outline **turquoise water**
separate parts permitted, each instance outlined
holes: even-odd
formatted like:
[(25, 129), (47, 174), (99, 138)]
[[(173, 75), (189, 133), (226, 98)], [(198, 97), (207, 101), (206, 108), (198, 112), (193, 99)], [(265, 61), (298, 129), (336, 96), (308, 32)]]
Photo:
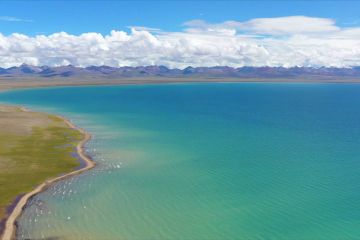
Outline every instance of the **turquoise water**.
[(188, 84), (94, 87), (68, 87), (10, 91), (0, 94), (0, 101), (24, 105), (36, 110), (47, 111), (65, 116), (94, 135), (94, 139), (87, 145), (87, 150), (99, 164), (97, 168), (86, 173), (61, 182), (33, 198), (19, 220), (18, 238), (103, 239), (247, 239), (300, 239), (360, 239), (360, 85), (352, 84), (225, 84)]

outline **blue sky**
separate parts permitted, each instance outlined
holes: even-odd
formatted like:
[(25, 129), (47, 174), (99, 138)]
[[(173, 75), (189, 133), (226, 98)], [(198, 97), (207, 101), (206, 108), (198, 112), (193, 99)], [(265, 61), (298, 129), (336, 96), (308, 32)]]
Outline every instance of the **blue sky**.
[(62, 66), (71, 64), (77, 66), (104, 65), (115, 66), (164, 65), (169, 67), (184, 68), (188, 66), (230, 66), (234, 67), (251, 66), (274, 66), (291, 67), (295, 66), (318, 67), (345, 67), (360, 66), (360, 1), (241, 1), (190, 0), (178, 1), (118, 1), (114, 0), (64, 1), (8, 1), (0, 0), (0, 67), (18, 66), (24, 63), (34, 65)]
[(360, 25), (360, 1), (252, 1), (207, 1), (203, 0), (193, 1), (80, 1), (27, 1), (0, 1), (0, 32), (5, 35), (16, 32), (29, 35), (48, 34), (63, 31), (73, 34), (78, 34), (86, 32), (98, 32), (106, 35), (112, 30), (127, 30), (127, 26), (143, 26), (159, 28), (165, 31), (180, 31), (184, 22), (195, 19), (199, 19), (215, 23), (229, 20), (244, 21), (255, 18), (288, 16), (295, 15), (302, 15), (314, 17), (329, 18), (336, 20), (338, 26)]

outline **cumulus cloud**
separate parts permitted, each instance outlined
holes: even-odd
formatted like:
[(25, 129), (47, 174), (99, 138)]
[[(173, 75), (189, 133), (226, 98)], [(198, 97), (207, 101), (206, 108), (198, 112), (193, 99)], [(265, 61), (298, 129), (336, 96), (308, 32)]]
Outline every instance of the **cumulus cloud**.
[(80, 35), (73, 35), (63, 32), (46, 35), (29, 36), (16, 33), (7, 36), (0, 34), (0, 67), (6, 67), (17, 66), (22, 64), (58, 66), (71, 64), (77, 66), (102, 65), (117, 66), (160, 65), (171, 67), (183, 68), (189, 66), (208, 66), (225, 65), (234, 67), (249, 66), (282, 66), (286, 67), (299, 66), (307, 66), (318, 67), (322, 66), (345, 67), (360, 65), (360, 28), (339, 28), (332, 19), (313, 18), (301, 16), (253, 19), (245, 22), (228, 21), (223, 23), (212, 24), (201, 20), (196, 20), (185, 23), (186, 29), (181, 32), (162, 32), (158, 29), (139, 27), (132, 28), (130, 32), (112, 30), (107, 36), (99, 33), (84, 33)]

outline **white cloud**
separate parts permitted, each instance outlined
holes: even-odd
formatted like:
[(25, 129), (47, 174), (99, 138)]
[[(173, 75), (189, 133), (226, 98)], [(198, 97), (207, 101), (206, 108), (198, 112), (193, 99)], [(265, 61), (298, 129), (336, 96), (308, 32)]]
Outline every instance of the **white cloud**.
[(129, 29), (133, 29), (139, 31), (145, 31), (152, 32), (156, 33), (161, 32), (161, 29), (157, 28), (146, 27), (142, 26), (128, 26)]
[(0, 21), (15, 22), (32, 22), (34, 21), (29, 19), (25, 19), (9, 16), (0, 16)]
[(318, 18), (302, 16), (288, 16), (290, 17), (268, 18), (260, 18), (251, 20), (243, 23), (243, 28), (252, 32), (262, 34), (268, 34), (272, 35), (277, 34), (277, 35), (290, 34), (302, 34), (317, 33), (332, 32), (340, 30), (335, 24), (335, 20), (324, 18)]
[(245, 33), (265, 35), (283, 35), (300, 34), (319, 33), (339, 31), (341, 29), (335, 25), (335, 21), (331, 19), (325, 18), (319, 18), (303, 16), (287, 16), (289, 17), (266, 18), (258, 18), (243, 22), (233, 21), (228, 21), (221, 23), (214, 24), (208, 23), (202, 20), (194, 20), (184, 23), (185, 26), (190, 27), (186, 30), (189, 32), (207, 32), (211, 31), (215, 32), (227, 30), (231, 30), (236, 31), (241, 33)]
[(199, 20), (186, 23), (187, 29), (183, 32), (166, 32), (140, 27), (133, 28), (130, 33), (122, 31), (113, 31), (106, 36), (99, 33), (84, 33), (80, 35), (73, 35), (63, 32), (56, 33), (49, 35), (38, 35), (33, 37), (16, 33), (6, 36), (0, 34), (0, 67), (8, 67), (23, 64), (58, 66), (71, 64), (77, 66), (101, 65), (118, 66), (158, 65), (182, 68), (189, 66), (205, 66), (226, 65), (234, 67), (249, 66), (282, 66), (286, 67), (297, 66), (325, 66), (346, 67), (360, 65), (360, 28), (339, 28), (332, 19), (326, 19), (293, 16), (293, 17), (255, 19), (244, 22), (229, 21), (217, 24), (212, 24)]

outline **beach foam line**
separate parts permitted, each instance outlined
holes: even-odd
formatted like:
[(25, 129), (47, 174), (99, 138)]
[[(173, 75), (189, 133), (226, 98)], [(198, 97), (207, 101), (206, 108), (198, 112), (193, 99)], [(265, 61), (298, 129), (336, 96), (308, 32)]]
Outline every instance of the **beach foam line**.
[[(26, 205), (30, 198), (43, 191), (52, 184), (56, 182), (72, 176), (77, 175), (94, 167), (95, 167), (96, 163), (89, 157), (85, 154), (84, 147), (85, 143), (91, 139), (91, 135), (82, 129), (76, 126), (66, 118), (60, 116), (56, 116), (63, 120), (69, 127), (78, 131), (84, 135), (83, 139), (78, 143), (76, 148), (77, 152), (81, 159), (85, 162), (85, 166), (82, 168), (50, 180), (48, 180), (36, 187), (35, 189), (21, 197), (21, 198), (16, 205), (6, 220), (4, 229), (3, 234), (1, 240), (11, 240), (15, 239), (16, 235), (16, 220), (21, 214)], [(22, 111), (28, 112), (29, 110), (23, 107), (18, 108)]]

